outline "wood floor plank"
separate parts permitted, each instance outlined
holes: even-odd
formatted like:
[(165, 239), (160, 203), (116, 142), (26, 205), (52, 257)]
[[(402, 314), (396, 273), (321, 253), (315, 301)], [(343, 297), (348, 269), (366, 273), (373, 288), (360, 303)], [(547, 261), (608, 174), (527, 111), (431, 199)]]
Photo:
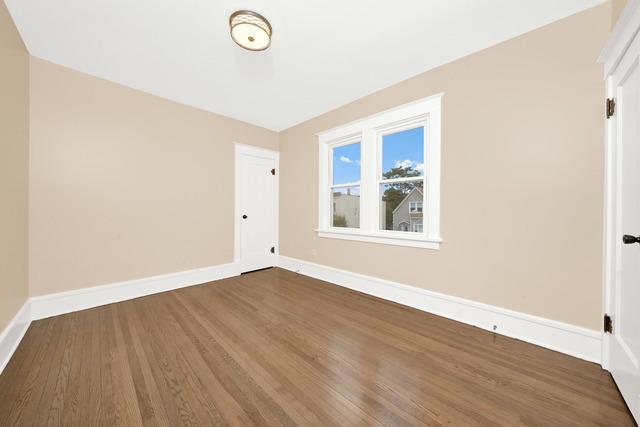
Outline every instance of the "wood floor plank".
[(171, 425), (157, 384), (153, 375), (152, 369), (141, 342), (146, 338), (143, 330), (140, 326), (136, 311), (135, 301), (128, 301), (120, 305), (121, 324), (127, 324), (129, 331), (125, 334), (129, 349), (128, 355), (133, 364), (133, 372), (137, 374), (137, 379), (133, 379), (138, 397), (138, 402), (147, 407), (146, 411), (143, 410), (143, 421), (145, 425), (167, 426)]
[(72, 354), (71, 352), (78, 334), (77, 315), (72, 314), (66, 323), (67, 329), (63, 330), (59, 344), (59, 350), (60, 358), (52, 360), (52, 368), (50, 368), (50, 378), (48, 390), (49, 394), (41, 396), (40, 400), (40, 404), (37, 411), (38, 415), (36, 422), (37, 425), (60, 425), (65, 402), (66, 393), (70, 372)]
[(1, 414), (7, 417), (0, 417), (0, 419), (6, 419), (9, 425), (20, 425), (24, 420), (33, 419), (38, 415), (37, 409), (39, 405), (46, 386), (48, 375), (51, 369), (55, 369), (55, 367), (51, 367), (51, 360), (56, 353), (56, 349), (59, 348), (59, 339), (61, 324), (65, 324), (64, 319), (55, 318), (45, 320), (50, 324), (51, 332), (41, 345), (33, 343), (37, 349), (37, 353), (34, 359), (32, 366), (25, 366), (22, 381), (14, 381), (13, 386), (19, 395), (14, 395), (14, 404), (6, 414)]
[(277, 268), (33, 322), (0, 378), (0, 425), (58, 425), (71, 426), (114, 425), (325, 426), (329, 425), (426, 426), (462, 425), (467, 426), (631, 426), (635, 425), (610, 375), (595, 364), (300, 275)]
[[(100, 394), (103, 396), (113, 396), (116, 390), (113, 381), (113, 364), (115, 348), (115, 341), (113, 337), (113, 329), (109, 327), (113, 322), (113, 313), (112, 306), (100, 307), (99, 316), (101, 326), (96, 333), (100, 338), (100, 353), (98, 357), (100, 369)], [(115, 399), (111, 398), (107, 399), (103, 398), (101, 404), (100, 424), (113, 426), (117, 425)], [(64, 411), (69, 415), (64, 421), (63, 425), (80, 425), (81, 421), (78, 417), (78, 407), (80, 403), (79, 399), (81, 390), (80, 381), (77, 380), (72, 383), (76, 386), (76, 393), (74, 399), (73, 411)], [(77, 379), (82, 377), (76, 373), (71, 376)], [(75, 365), (80, 365), (82, 361), (75, 361)]]
[(21, 344), (15, 351), (13, 356), (0, 377), (4, 386), (0, 388), (0, 413), (6, 416), (11, 413), (15, 407), (21, 390), (21, 386), (25, 381), (25, 377), (38, 363), (38, 355), (48, 344), (51, 338), (52, 330), (52, 322), (39, 322), (30, 326)]

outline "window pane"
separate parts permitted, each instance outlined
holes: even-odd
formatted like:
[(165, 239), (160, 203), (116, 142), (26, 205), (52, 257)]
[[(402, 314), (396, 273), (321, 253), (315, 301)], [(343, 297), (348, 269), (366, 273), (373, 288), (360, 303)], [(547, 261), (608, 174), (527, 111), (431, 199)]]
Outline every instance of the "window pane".
[(361, 168), (361, 145), (358, 141), (358, 143), (351, 144), (333, 148), (333, 185), (350, 184), (360, 184)]
[(381, 185), (380, 223), (383, 230), (389, 230), (415, 232), (422, 232), (423, 218), (422, 206), (423, 200), (424, 184), (423, 180)]
[(360, 222), (360, 187), (354, 187), (338, 188), (332, 189), (332, 198), (331, 202), (332, 210), (332, 227), (338, 227), (359, 228)]
[(424, 127), (420, 127), (382, 136), (382, 179), (389, 179), (413, 176), (424, 176)]

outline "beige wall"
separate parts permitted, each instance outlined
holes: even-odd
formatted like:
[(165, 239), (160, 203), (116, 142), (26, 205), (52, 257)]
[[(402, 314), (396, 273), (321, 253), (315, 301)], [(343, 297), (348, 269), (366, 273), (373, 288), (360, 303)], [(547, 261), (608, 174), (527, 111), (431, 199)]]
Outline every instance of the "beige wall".
[(276, 149), (278, 145), (277, 133), (149, 95), (34, 58), (31, 62), (31, 97), (30, 286), (32, 296), (232, 262), (233, 257), (233, 199), (234, 141)]
[[(602, 69), (595, 62), (610, 29), (611, 5), (607, 3), (423, 74), (280, 133), (281, 167), (280, 244), (281, 254), (591, 328), (600, 329), (603, 178), (603, 90)], [(318, 160), (315, 133), (437, 92), (444, 92), (442, 155), (442, 248), (438, 251), (320, 238), (316, 237)]]
[(612, 12), (611, 15), (611, 19), (612, 27), (616, 24), (623, 10), (627, 3), (627, 0), (611, 0), (611, 8)]
[(28, 269), (27, 265), (28, 221), (29, 110), (29, 59), (28, 54), (4, 3), (0, 0), (0, 332), (4, 329), (26, 300), (28, 293)]

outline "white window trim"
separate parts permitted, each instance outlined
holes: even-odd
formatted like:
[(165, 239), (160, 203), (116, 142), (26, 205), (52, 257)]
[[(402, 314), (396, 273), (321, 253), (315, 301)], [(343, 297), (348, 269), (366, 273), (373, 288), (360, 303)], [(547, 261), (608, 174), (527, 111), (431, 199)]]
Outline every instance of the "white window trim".
[[(441, 103), (443, 92), (390, 110), (319, 133), (319, 197), (318, 226), (317, 233), (321, 237), (433, 249), (439, 249), (442, 241), (440, 237), (440, 163), (441, 141)], [(385, 134), (413, 128), (421, 125), (425, 127), (425, 182), (423, 205), (423, 233), (380, 230), (380, 217), (379, 208), (382, 153), (380, 139)], [(331, 201), (332, 175), (332, 164), (331, 152), (332, 148), (360, 141), (361, 145), (360, 218), (360, 229), (331, 227), (332, 209)]]

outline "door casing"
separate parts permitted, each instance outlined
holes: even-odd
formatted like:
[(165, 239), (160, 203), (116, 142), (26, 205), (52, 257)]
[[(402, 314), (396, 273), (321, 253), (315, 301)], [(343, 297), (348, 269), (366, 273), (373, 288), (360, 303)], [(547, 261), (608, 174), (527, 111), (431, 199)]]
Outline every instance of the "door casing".
[[(605, 148), (604, 195), (603, 278), (602, 311), (603, 327), (605, 315), (610, 315), (613, 322), (613, 334), (602, 332), (602, 368), (610, 370), (633, 414), (638, 418), (638, 390), (637, 383), (630, 379), (635, 375), (625, 367), (629, 365), (626, 360), (619, 359), (622, 347), (617, 333), (620, 329), (619, 299), (616, 294), (622, 284), (622, 253), (623, 249), (622, 238), (623, 234), (637, 234), (638, 230), (622, 230), (623, 164), (622, 141), (620, 131), (628, 117), (623, 117), (624, 102), (620, 88), (633, 69), (637, 70), (640, 53), (640, 1), (634, 0), (628, 2), (599, 59), (604, 66), (606, 85), (606, 98), (616, 102), (614, 114), (606, 119)], [(603, 120), (605, 116), (605, 99), (603, 99)], [(632, 117), (633, 121), (640, 117)]]

